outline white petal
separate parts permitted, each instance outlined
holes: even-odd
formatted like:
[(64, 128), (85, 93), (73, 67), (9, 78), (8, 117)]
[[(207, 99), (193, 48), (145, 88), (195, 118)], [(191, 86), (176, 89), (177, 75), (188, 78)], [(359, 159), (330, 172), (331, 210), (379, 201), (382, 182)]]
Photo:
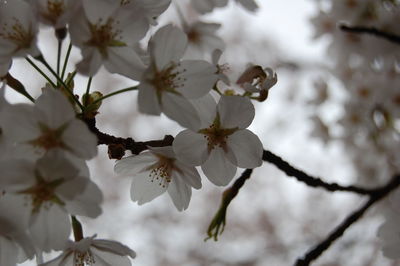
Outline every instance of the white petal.
[(150, 177), (150, 172), (146, 171), (138, 174), (133, 178), (131, 189), (131, 198), (133, 201), (137, 201), (139, 205), (146, 203), (154, 199), (159, 196), (167, 190), (166, 186), (164, 187), (160, 185), (158, 180), (154, 180), (152, 181), (152, 177)]
[(188, 166), (178, 161), (175, 161), (175, 165), (180, 170), (173, 173), (183, 182), (192, 187), (196, 189), (200, 189), (202, 186), (201, 182), (201, 178), (196, 168), (192, 166)]
[(162, 97), (162, 109), (166, 116), (180, 124), (183, 127), (195, 130), (199, 128), (200, 124), (201, 124), (199, 116), (196, 110), (190, 101), (181, 96), (177, 95), (173, 93), (165, 92)]
[(131, 156), (123, 158), (122, 159), (117, 161), (114, 168), (115, 173), (123, 175), (134, 175), (141, 172), (146, 170), (146, 168), (152, 165), (157, 162), (158, 159), (151, 153), (149, 152), (144, 152), (140, 154), (135, 156)]
[(253, 105), (249, 99), (239, 96), (222, 96), (217, 106), (218, 112), (220, 116), (221, 126), (224, 128), (233, 128), (237, 127), (242, 128), (247, 128), (251, 123), (255, 115), (255, 110)]
[(183, 73), (179, 76), (185, 80), (183, 87), (178, 87), (177, 91), (187, 98), (198, 98), (203, 96), (209, 92), (213, 87), (217, 81), (218, 77), (215, 73), (217, 72), (217, 68), (209, 63), (205, 61), (199, 60), (186, 60), (182, 61), (177, 70)]
[(13, 241), (0, 235), (0, 265), (5, 266), (14, 266), (17, 264), (18, 248)]
[(94, 257), (94, 259), (96, 263), (95, 265), (102, 266), (112, 266), (116, 265), (121, 266), (131, 266), (131, 262), (130, 261), (127, 257), (112, 253), (103, 251), (103, 250), (92, 247), (91, 250)]
[(57, 150), (53, 150), (46, 153), (46, 155), (37, 161), (37, 165), (36, 167), (42, 178), (47, 181), (53, 181), (59, 179), (70, 180), (76, 177), (79, 173), (79, 169), (75, 168), (73, 164), (67, 160), (63, 154), (63, 151)]
[[(150, 151), (155, 154), (156, 154), (169, 158), (175, 159), (175, 154), (172, 148), (172, 146), (156, 147), (154, 147), (148, 146), (149, 151)], [(158, 158), (157, 159), (158, 161)]]
[(132, 47), (109, 47), (107, 50), (108, 54), (108, 58), (104, 63), (105, 68), (111, 73), (117, 73), (136, 80), (140, 80), (141, 76), (142, 76), (145, 69), (145, 66), (141, 59)]
[(71, 229), (69, 218), (66, 212), (61, 209), (58, 205), (53, 204), (50, 208), (41, 208), (39, 212), (34, 217), (30, 228), (31, 234), (35, 244), (43, 251), (48, 252), (52, 250), (52, 249), (59, 250), (63, 248), (70, 235)]
[(45, 263), (38, 265), (41, 266), (65, 266), (74, 265), (74, 257), (72, 251), (64, 251), (64, 252), (52, 260), (49, 261)]
[(81, 51), (83, 59), (76, 65), (78, 72), (84, 75), (89, 76), (94, 76), (98, 71), (102, 64), (103, 60), (102, 56), (101, 55), (98, 50), (91, 47), (87, 48), (82, 48)]
[(155, 34), (149, 43), (150, 51), (153, 56), (157, 69), (158, 70), (162, 70), (166, 65), (170, 63), (179, 61), (182, 57), (187, 45), (187, 39), (186, 34), (181, 31), (180, 29), (169, 24), (159, 29)]
[(227, 145), (233, 152), (236, 158), (237, 166), (243, 168), (254, 168), (260, 166), (262, 163), (262, 158), (263, 148), (262, 144), (257, 135), (246, 129), (242, 130), (238, 130), (227, 138)]
[(205, 163), (201, 166), (204, 173), (211, 182), (218, 186), (224, 186), (228, 184), (232, 179), (236, 173), (237, 167), (228, 161), (223, 150), (217, 147), (212, 150), (208, 159)]
[(61, 92), (56, 90), (52, 88), (45, 88), (41, 96), (37, 99), (35, 103), (35, 107), (41, 112), (41, 116), (39, 119), (47, 126), (54, 129), (58, 128), (67, 122), (75, 118), (75, 113), (72, 106), (65, 96)]
[(195, 99), (190, 100), (190, 101), (196, 110), (201, 119), (201, 123), (200, 127), (195, 130), (206, 128), (210, 126), (213, 122), (215, 120), (216, 114), (216, 109), (217, 105), (215, 100), (214, 99), (211, 94), (206, 94), (205, 96)]
[(202, 134), (195, 133), (190, 130), (184, 130), (179, 133), (175, 138), (173, 142), (173, 148), (177, 158), (181, 161), (189, 165), (193, 166), (197, 166), (203, 164), (206, 160), (208, 156), (207, 149), (208, 149), (207, 145), (207, 141)]
[[(88, 179), (88, 181), (85, 186), (84, 191), (76, 196), (71, 200), (66, 202), (66, 208), (68, 212), (74, 215), (80, 215), (92, 218), (98, 217), (102, 212), (102, 210), (100, 206), (103, 200), (103, 196), (101, 191), (97, 185), (93, 182)], [(84, 179), (82, 177), (81, 181)]]
[(99, 239), (94, 239), (92, 243), (92, 246), (102, 250), (105, 251), (123, 256), (130, 256), (130, 257), (135, 259), (136, 255), (135, 251), (134, 251), (128, 247), (116, 241), (111, 240)]
[(157, 99), (156, 89), (148, 83), (144, 81), (142, 81), (139, 85), (138, 99), (138, 103), (139, 111), (146, 114), (155, 115), (160, 115), (161, 111), (161, 109), (158, 98)]
[(119, 6), (118, 1), (106, 0), (82, 0), (82, 2), (84, 9), (86, 15), (89, 21), (94, 24), (98, 23), (100, 19), (107, 20), (112, 14), (114, 12), (118, 9)]
[(168, 187), (168, 192), (174, 204), (178, 211), (182, 211), (186, 209), (187, 209), (188, 206), (190, 201), (191, 195), (191, 188), (183, 182), (176, 178), (172, 178), (171, 182)]
[(91, 159), (97, 155), (97, 136), (90, 132), (87, 126), (82, 120), (75, 119), (70, 122), (63, 133), (62, 137), (63, 141), (71, 151), (75, 155), (81, 158), (86, 159)]
[(4, 189), (8, 191), (16, 191), (23, 190), (27, 188), (35, 183), (35, 179), (34, 172), (35, 167), (33, 163), (26, 160), (18, 159), (8, 159), (0, 162), (1, 175), (0, 182), (0, 186), (2, 190)]

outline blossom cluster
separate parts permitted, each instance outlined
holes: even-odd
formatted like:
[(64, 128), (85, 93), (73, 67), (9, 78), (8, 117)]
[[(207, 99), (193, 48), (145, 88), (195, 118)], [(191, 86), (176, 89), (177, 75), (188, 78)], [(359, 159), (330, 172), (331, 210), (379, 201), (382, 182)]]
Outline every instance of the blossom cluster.
[[(171, 4), (170, 0), (133, 0), (129, 1), (91, 0), (30, 0), (0, 1), (0, 75), (2, 82), (0, 102), (0, 165), (1, 171), (0, 186), (0, 265), (10, 266), (35, 257), (39, 265), (131, 265), (128, 257), (135, 258), (135, 252), (118, 242), (85, 237), (77, 217), (97, 218), (102, 212), (103, 193), (90, 177), (87, 161), (97, 156), (98, 136), (91, 131), (85, 122), (95, 118), (103, 100), (110, 96), (97, 91), (90, 92), (90, 85), (83, 96), (75, 95), (73, 78), (77, 73), (92, 79), (103, 66), (109, 73), (117, 73), (140, 84), (116, 93), (138, 89), (138, 112), (148, 115), (164, 114), (185, 129), (177, 135), (171, 146), (155, 147), (148, 146), (141, 154), (119, 158), (115, 165), (115, 173), (132, 176), (131, 198), (140, 205), (150, 201), (167, 191), (177, 209), (181, 211), (188, 208), (193, 188), (200, 189), (202, 184), (197, 166), (211, 182), (218, 186), (226, 186), (235, 176), (237, 168), (255, 168), (262, 164), (262, 144), (257, 136), (248, 129), (255, 115), (255, 109), (251, 100), (265, 101), (269, 90), (278, 80), (272, 69), (250, 65), (236, 81), (226, 75), (223, 66), (218, 63), (225, 43), (214, 34), (220, 24), (200, 22), (189, 24), (182, 19), (182, 29), (171, 24), (160, 26), (147, 43), (143, 40), (150, 28), (157, 25), (157, 18), (164, 13)], [(59, 45), (68, 37), (71, 43), (69, 48), (79, 49), (82, 58), (75, 66), (76, 70), (65, 77), (64, 69), (52, 69), (38, 45), (38, 33), (43, 26), (53, 28)], [(9, 73), (13, 60), (22, 56), (36, 69), (40, 69), (34, 60), (43, 64), (53, 74), (51, 78), (40, 71), (47, 81), (39, 97), (34, 99), (21, 83)], [(226, 5), (227, 1), (192, 1), (193, 7), (201, 13)], [(204, 53), (209, 42), (212, 49), (212, 62), (197, 58), (188, 60), (188, 45)], [(27, 97), (32, 103), (10, 104), (5, 97), (5, 88), (11, 88)], [(63, 251), (58, 257), (45, 263), (42, 258), (42, 252)], [(250, 11), (258, 9), (255, 1), (236, 1)], [(231, 88), (224, 91), (219, 88), (221, 81)], [(75, 243), (69, 239), (73, 230)]]
[[(332, 59), (330, 67), (333, 77), (340, 81), (345, 88), (345, 97), (340, 103), (343, 109), (336, 122), (330, 123), (325, 120), (322, 115), (315, 115), (312, 119), (315, 127), (312, 135), (320, 137), (325, 143), (332, 141), (338, 141), (345, 146), (359, 177), (359, 182), (368, 186), (375, 186), (384, 182), (400, 170), (400, 154), (398, 150), (400, 143), (400, 90), (399, 45), (370, 34), (357, 34), (342, 31), (338, 25), (371, 28), (396, 35), (400, 34), (398, 25), (400, 6), (398, 1), (374, 1), (354, 0), (326, 1), (318, 1), (319, 13), (311, 19), (315, 29), (314, 37), (320, 39), (324, 38), (329, 39), (328, 53)], [(378, 234), (384, 241), (383, 254), (390, 258), (399, 258), (398, 245), (399, 241), (398, 232), (398, 225), (399, 213), (391, 208), (398, 209), (400, 203), (398, 200), (391, 203), (390, 211), (385, 213), (387, 220), (382, 226)], [(327, 102), (339, 100), (334, 97), (333, 85), (329, 82), (332, 78), (325, 80), (321, 78), (315, 82), (316, 93), (310, 104), (314, 105), (322, 113)]]

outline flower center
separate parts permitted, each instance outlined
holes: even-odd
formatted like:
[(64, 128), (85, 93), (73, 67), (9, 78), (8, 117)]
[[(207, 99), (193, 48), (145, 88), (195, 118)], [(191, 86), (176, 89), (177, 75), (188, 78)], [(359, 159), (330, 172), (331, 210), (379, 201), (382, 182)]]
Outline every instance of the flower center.
[(171, 181), (171, 175), (173, 170), (177, 170), (174, 164), (175, 159), (170, 158), (160, 155), (156, 154), (156, 155), (159, 159), (159, 160), (156, 164), (151, 167), (152, 170), (151, 170), (149, 175), (151, 179), (151, 182), (155, 182), (154, 181), (158, 182), (160, 186), (164, 188), (168, 186), (168, 185)]
[(63, 132), (66, 128), (67, 124), (62, 125), (61, 127), (56, 129), (52, 129), (43, 124), (39, 123), (39, 126), (41, 130), (41, 135), (36, 139), (29, 141), (28, 143), (36, 147), (39, 147), (47, 151), (53, 148), (60, 148), (67, 149), (66, 145), (63, 143), (62, 136)]
[(48, 0), (47, 3), (47, 12), (43, 12), (41, 15), (46, 19), (50, 21), (50, 22), (54, 24), (56, 23), (58, 18), (64, 13), (65, 7), (64, 2), (60, 0)]
[(95, 264), (95, 260), (91, 252), (89, 251), (83, 252), (75, 251), (74, 254), (74, 265), (77, 266), (90, 266)]
[(10, 24), (8, 22), (4, 22), (1, 26), (0, 33), (0, 37), (4, 39), (8, 40), (12, 42), (17, 46), (14, 52), (16, 52), (22, 49), (26, 49), (30, 47), (33, 39), (34, 39), (34, 35), (31, 31), (31, 29), (27, 30), (25, 29), (21, 23), (17, 18), (13, 17), (13, 18)]
[(156, 90), (156, 93), (159, 101), (161, 104), (161, 96), (163, 92), (169, 92), (179, 94), (176, 89), (183, 86), (186, 79), (180, 76), (185, 70), (180, 71), (176, 71), (176, 68), (180, 66), (180, 64), (172, 63), (168, 67), (160, 71), (154, 71), (154, 76), (148, 81), (153, 85)]
[(206, 139), (208, 143), (208, 152), (210, 153), (212, 149), (214, 149), (217, 145), (217, 147), (221, 147), (226, 153), (227, 151), (227, 145), (226, 141), (227, 141), (229, 135), (233, 134), (234, 132), (238, 130), (238, 128), (222, 128), (220, 122), (219, 114), (217, 112), (217, 115), (213, 123), (207, 128), (206, 128), (199, 130), (199, 133), (203, 134)]
[(36, 184), (29, 188), (19, 192), (21, 194), (25, 194), (29, 195), (31, 200), (32, 206), (32, 212), (38, 212), (42, 206), (46, 207), (50, 207), (54, 203), (61, 205), (65, 205), (58, 197), (55, 193), (56, 188), (63, 183), (63, 179), (59, 179), (47, 182), (42, 178), (38, 172), (36, 174)]
[(110, 47), (121, 47), (127, 45), (122, 41), (121, 34), (123, 32), (115, 27), (119, 24), (119, 21), (112, 19), (114, 18), (109, 18), (106, 23), (102, 24), (102, 20), (101, 18), (97, 24), (90, 24), (89, 22), (89, 26), (91, 33), (91, 39), (85, 44), (96, 47), (104, 57), (108, 57), (107, 48)]

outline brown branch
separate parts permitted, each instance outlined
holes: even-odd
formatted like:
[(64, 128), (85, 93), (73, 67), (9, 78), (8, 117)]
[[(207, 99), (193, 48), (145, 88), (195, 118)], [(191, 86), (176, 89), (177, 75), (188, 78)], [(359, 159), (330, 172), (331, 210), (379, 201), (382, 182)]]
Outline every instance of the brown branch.
[[(96, 127), (96, 123), (95, 119), (85, 119), (85, 121), (91, 131), (97, 136), (98, 140), (98, 145), (104, 144), (109, 146), (109, 151), (109, 155), (111, 155), (115, 152), (111, 151), (110, 152), (110, 148), (114, 148), (117, 146), (121, 147), (123, 150), (122, 154), (125, 150), (130, 150), (134, 154), (138, 154), (143, 151), (147, 150), (147, 146), (158, 147), (168, 146), (172, 145), (173, 139), (174, 139), (171, 135), (167, 135), (161, 140), (154, 140), (142, 142), (138, 142), (133, 139), (129, 137), (129, 138), (116, 137), (102, 132)], [(109, 156), (117, 160), (119, 156), (114, 157), (114, 156)]]
[(369, 34), (386, 40), (392, 42), (396, 44), (400, 44), (400, 36), (396, 35), (395, 34), (386, 32), (373, 27), (355, 26), (349, 26), (342, 24), (338, 27), (342, 30), (346, 32), (354, 33), (359, 34)]
[(297, 260), (295, 266), (305, 266), (310, 264), (314, 260), (320, 256), (324, 251), (328, 249), (333, 242), (340, 237), (341, 237), (346, 230), (348, 228), (358, 220), (372, 205), (380, 200), (386, 196), (400, 185), (400, 175), (396, 175), (388, 184), (380, 188), (373, 190), (368, 201), (360, 208), (347, 217), (339, 226), (328, 235), (326, 239), (325, 239), (317, 245), (311, 250), (302, 258)]
[(295, 178), (299, 181), (302, 182), (311, 187), (319, 187), (331, 192), (338, 191), (343, 191), (356, 193), (362, 195), (369, 195), (373, 193), (373, 189), (368, 189), (362, 188), (355, 186), (343, 186), (336, 183), (328, 183), (321, 180), (320, 178), (311, 176), (300, 170), (295, 168), (278, 156), (269, 151), (264, 150), (263, 155), (263, 160), (273, 164), (287, 175)]

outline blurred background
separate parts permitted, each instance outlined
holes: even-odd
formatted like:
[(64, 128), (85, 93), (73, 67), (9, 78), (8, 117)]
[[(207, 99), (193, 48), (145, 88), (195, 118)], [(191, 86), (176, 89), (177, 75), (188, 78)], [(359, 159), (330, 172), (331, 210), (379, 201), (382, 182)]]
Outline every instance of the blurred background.
[[(349, 102), (349, 88), (337, 72), (346, 64), (338, 60), (339, 54), (347, 49), (334, 44), (338, 33), (328, 32), (324, 19), (329, 13), (334, 29), (337, 17), (347, 16), (346, 12), (333, 12), (341, 9), (328, 1), (258, 0), (259, 8), (257, 12), (249, 12), (231, 0), (228, 6), (201, 17), (184, 1), (175, 1), (160, 19), (160, 26), (170, 22), (181, 26), (182, 21), (177, 12), (177, 6), (188, 24), (199, 20), (222, 24), (216, 34), (224, 41), (226, 46), (220, 62), (229, 65), (228, 75), (234, 80), (251, 63), (272, 68), (278, 74), (278, 82), (270, 91), (267, 101), (261, 103), (255, 102), (257, 116), (249, 128), (260, 137), (265, 149), (272, 151), (296, 167), (329, 182), (375, 186), (386, 182), (396, 167), (383, 171), (387, 175), (371, 180), (368, 176), (376, 177), (374, 170), (386, 169), (378, 159), (383, 157), (376, 150), (365, 144), (361, 153), (351, 139), (364, 128), (349, 134), (352, 125), (340, 123), (347, 114), (345, 104)], [(130, 200), (129, 189), (132, 177), (113, 174), (114, 160), (108, 159), (106, 146), (99, 146), (98, 158), (89, 162), (92, 177), (104, 193), (103, 215), (94, 220), (82, 218), (85, 236), (97, 234), (99, 238), (118, 240), (136, 251), (138, 255), (132, 265), (153, 266), (242, 266), (291, 265), (308, 250), (318, 243), (350, 213), (361, 205), (367, 199), (350, 193), (337, 192), (333, 193), (308, 187), (287, 176), (268, 163), (256, 169), (228, 208), (226, 229), (216, 243), (213, 239), (205, 241), (207, 228), (219, 206), (223, 188), (214, 186), (204, 177), (201, 191), (194, 190), (189, 208), (183, 212), (178, 212), (166, 194), (141, 207)], [(161, 139), (167, 134), (176, 135), (182, 128), (164, 116), (154, 117), (139, 114), (137, 110), (137, 92), (131, 92), (104, 100), (96, 121), (100, 130), (116, 136), (131, 137), (138, 141)], [(341, 265), (400, 265), (383, 257), (376, 232), (383, 219), (381, 212), (384, 202), (370, 209), (364, 218), (354, 225), (312, 265), (330, 266)], [(112, 75), (103, 70), (93, 78), (92, 88), (103, 94), (136, 84), (118, 75)], [(45, 81), (21, 60), (14, 63), (12, 73), (30, 84), (32, 95), (38, 96)], [(42, 29), (40, 47), (50, 62), (55, 62), (56, 42), (51, 29)], [(88, 78), (77, 75), (75, 82), (75, 93), (82, 95)], [(73, 50), (69, 71), (80, 58), (79, 51)], [(13, 102), (24, 101), (21, 97), (9, 91), (8, 98)], [(355, 161), (361, 157), (370, 169), (363, 170)], [(198, 58), (198, 53), (186, 54), (187, 58)], [(398, 145), (398, 137), (390, 140), (390, 145)], [(210, 59), (210, 49), (204, 58)], [(238, 168), (237, 177), (244, 170)], [(399, 73), (395, 72), (395, 78), (399, 80)], [(360, 65), (352, 64), (353, 69)]]

